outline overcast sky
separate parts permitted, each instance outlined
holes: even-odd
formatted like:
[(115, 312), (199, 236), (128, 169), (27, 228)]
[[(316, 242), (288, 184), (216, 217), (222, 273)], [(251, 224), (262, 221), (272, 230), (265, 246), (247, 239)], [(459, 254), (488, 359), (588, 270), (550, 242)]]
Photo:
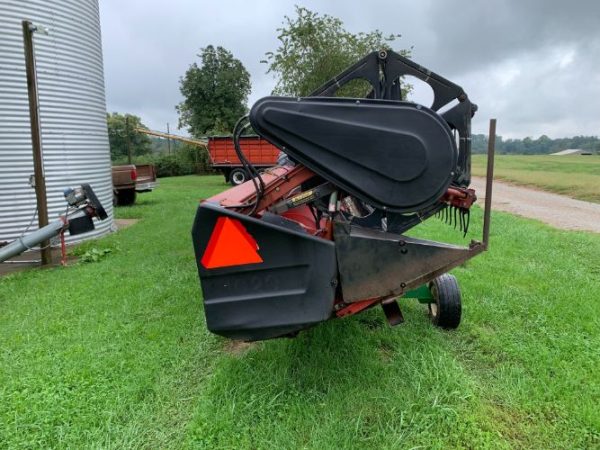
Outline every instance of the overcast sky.
[[(318, 1), (256, 0), (252, 1), (206, 0), (100, 0), (107, 101), (107, 110), (137, 114), (149, 128), (164, 130), (168, 121), (175, 130), (178, 117), (174, 107), (180, 101), (179, 80), (191, 63), (198, 60), (199, 49), (210, 44), (224, 46), (240, 59), (251, 74), (252, 88), (249, 104), (270, 93), (276, 82), (260, 62), (266, 52), (275, 50), (278, 45), (276, 29), (282, 25), (285, 15), (294, 15), (294, 4), (341, 18), (347, 29), (356, 32), (379, 29), (386, 33), (403, 34), (395, 48), (413, 47), (413, 60), (462, 86), (479, 108), (473, 127), (474, 133), (486, 132), (489, 117), (498, 117), (498, 133), (506, 137), (537, 137), (543, 133), (553, 138), (581, 134), (600, 135), (600, 0), (502, 0), (468, 1), (422, 0)], [(416, 89), (414, 101), (427, 102), (426, 89)]]

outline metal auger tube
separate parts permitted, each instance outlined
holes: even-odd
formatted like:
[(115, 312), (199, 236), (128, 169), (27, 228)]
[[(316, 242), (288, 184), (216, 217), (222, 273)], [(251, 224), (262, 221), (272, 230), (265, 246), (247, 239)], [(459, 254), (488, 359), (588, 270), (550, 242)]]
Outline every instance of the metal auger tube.
[(25, 251), (34, 247), (40, 243), (57, 235), (69, 225), (61, 219), (51, 223), (44, 227), (26, 236), (22, 236), (4, 247), (0, 248), (0, 263), (5, 261), (24, 252)]
[[(0, 249), (0, 263), (20, 254), (68, 229), (71, 236), (88, 232), (94, 229), (94, 224), (92, 219), (95, 217), (99, 220), (107, 219), (108, 215), (89, 184), (85, 183), (74, 189), (69, 188), (64, 191), (64, 195), (68, 205), (65, 215), (55, 221), (26, 236), (21, 236), (14, 241)], [(75, 210), (69, 214), (69, 208)]]

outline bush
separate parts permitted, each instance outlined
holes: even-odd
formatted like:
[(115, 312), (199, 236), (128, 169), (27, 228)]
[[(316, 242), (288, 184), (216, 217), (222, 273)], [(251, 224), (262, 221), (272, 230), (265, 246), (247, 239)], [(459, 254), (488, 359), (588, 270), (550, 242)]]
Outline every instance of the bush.
[(205, 148), (191, 145), (184, 145), (177, 153), (182, 160), (192, 168), (192, 173), (199, 174), (205, 174), (213, 171), (210, 165), (208, 154), (208, 152)]
[(156, 170), (157, 177), (168, 177), (173, 176), (188, 175), (193, 173), (193, 167), (182, 160), (176, 155), (161, 155), (160, 157), (156, 158), (154, 162)]

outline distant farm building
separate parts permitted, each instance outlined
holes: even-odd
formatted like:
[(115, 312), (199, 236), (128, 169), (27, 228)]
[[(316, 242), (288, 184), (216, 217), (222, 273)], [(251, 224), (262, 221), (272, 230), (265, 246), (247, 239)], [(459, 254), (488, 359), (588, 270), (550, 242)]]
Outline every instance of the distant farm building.
[(550, 154), (553, 155), (561, 156), (568, 155), (590, 155), (593, 153), (592, 152), (588, 150), (578, 149), (567, 149), (554, 153)]
[(563, 150), (555, 153), (551, 153), (551, 155), (559, 156), (574, 155), (591, 155), (592, 153), (591, 151), (587, 150), (583, 150), (579, 148), (569, 148), (565, 150)]

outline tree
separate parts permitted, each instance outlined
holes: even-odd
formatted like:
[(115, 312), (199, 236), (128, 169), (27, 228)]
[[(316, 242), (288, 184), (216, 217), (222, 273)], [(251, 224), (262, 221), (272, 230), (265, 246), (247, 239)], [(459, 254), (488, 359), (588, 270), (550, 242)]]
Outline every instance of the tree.
[(137, 156), (146, 154), (151, 152), (151, 142), (146, 134), (134, 131), (137, 128), (145, 128), (139, 117), (131, 114), (122, 114), (116, 113), (107, 113), (107, 120), (108, 134), (112, 161), (128, 156), (127, 142), (128, 138), (131, 149), (132, 156)]
[[(370, 52), (385, 49), (391, 49), (391, 45), (400, 35), (385, 36), (378, 30), (367, 33), (354, 34), (346, 30), (340, 19), (327, 15), (320, 15), (305, 8), (296, 6), (296, 18), (285, 17), (284, 27), (278, 29), (280, 45), (275, 52), (266, 53), (267, 59), (261, 62), (268, 64), (268, 73), (276, 74), (277, 84), (273, 93), (278, 95), (297, 96), (307, 96), (318, 87)], [(370, 86), (366, 80), (354, 80), (338, 91), (337, 96), (364, 97), (370, 90)], [(410, 56), (410, 50), (401, 50), (397, 52), (404, 56)], [(402, 87), (404, 96), (409, 92), (410, 86), (406, 84)]]
[(230, 133), (237, 120), (247, 112), (247, 99), (251, 90), (250, 75), (241, 62), (232, 55), (232, 53), (222, 47), (214, 47), (210, 45), (200, 51), (201, 66), (193, 63), (180, 80), (180, 90), (185, 100), (176, 107), (179, 113), (179, 128), (188, 126), (188, 130), (193, 136), (198, 137), (212, 133)]

